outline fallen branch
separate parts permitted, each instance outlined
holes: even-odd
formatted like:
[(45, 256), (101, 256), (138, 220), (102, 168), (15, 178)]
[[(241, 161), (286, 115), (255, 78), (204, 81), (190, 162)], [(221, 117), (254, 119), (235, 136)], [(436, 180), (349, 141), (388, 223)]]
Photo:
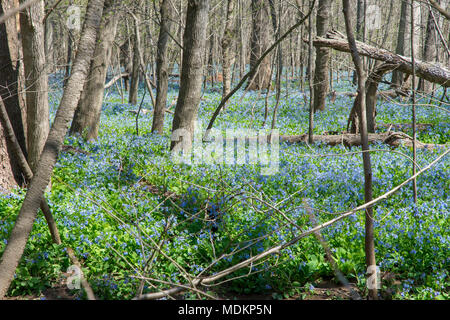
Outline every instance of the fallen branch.
[[(386, 132), (388, 133), (369, 134), (368, 139), (369, 144), (378, 143), (384, 143), (394, 147), (404, 146), (408, 147), (412, 147), (412, 138), (403, 132)], [(331, 135), (314, 135), (314, 142), (320, 142), (331, 146), (335, 146), (341, 144), (345, 145), (346, 147), (361, 146), (361, 138), (359, 134), (352, 134)], [(280, 138), (282, 142), (293, 143), (308, 143), (308, 134), (302, 134), (304, 135), (282, 136)], [(446, 147), (446, 145), (434, 144), (427, 144), (417, 141), (417, 148), (422, 149), (433, 149), (441, 147)]]
[[(398, 55), (384, 49), (379, 48), (357, 41), (357, 48), (360, 55), (372, 58), (376, 60), (387, 62), (396, 65), (395, 69), (404, 73), (411, 75), (413, 74), (413, 68), (411, 58)], [(443, 66), (417, 60), (415, 62), (415, 71), (417, 76), (433, 83), (437, 83), (445, 87), (450, 87), (450, 71)], [(327, 47), (344, 52), (350, 52), (348, 42), (343, 34), (334, 30), (327, 33), (325, 37), (317, 37), (313, 42), (314, 46), (319, 47)]]
[(424, 168), (409, 178), (399, 185), (382, 195), (365, 204), (358, 207), (322, 224), (312, 228), (289, 241), (277, 246), (271, 248), (259, 254), (237, 264), (214, 275), (200, 279), (196, 278), (192, 281), (192, 285), (181, 285), (177, 287), (165, 290), (159, 292), (146, 294), (139, 297), (138, 300), (147, 300), (158, 299), (184, 291), (194, 286), (204, 285), (212, 283), (219, 279), (224, 277), (250, 265), (257, 261), (275, 254), (279, 254), (282, 250), (295, 244), (302, 239), (318, 231), (336, 223), (341, 220), (367, 208), (372, 207), (379, 202), (387, 198), (428, 170), (446, 156), (450, 151), (448, 148), (446, 151)]
[(116, 83), (116, 82), (124, 77), (126, 77), (130, 75), (129, 73), (122, 73), (118, 75), (117, 75), (113, 78), (106, 84), (105, 85), (104, 89), (108, 89), (109, 88)]

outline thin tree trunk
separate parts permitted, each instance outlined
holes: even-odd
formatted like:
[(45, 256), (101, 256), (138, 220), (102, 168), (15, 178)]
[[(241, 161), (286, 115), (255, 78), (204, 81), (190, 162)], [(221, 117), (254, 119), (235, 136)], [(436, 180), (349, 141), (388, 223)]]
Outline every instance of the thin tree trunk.
[(72, 120), (83, 86), (88, 74), (91, 60), (95, 49), (95, 45), (103, 9), (104, 0), (90, 0), (88, 4), (82, 37), (81, 36), (79, 47), (70, 78), (64, 91), (63, 96), (54, 121), (46, 142), (34, 176), (29, 187), (7, 245), (2, 255), (0, 263), (0, 299), (2, 299), (6, 294), (22, 255), (29, 237), (31, 231), (46, 188), (50, 181), (53, 169), (71, 120)]
[[(329, 63), (331, 54), (330, 49), (322, 47), (316, 47), (316, 55), (314, 77), (314, 111), (325, 111), (325, 104), (329, 89)], [(328, 32), (329, 26), (329, 19), (331, 12), (331, 0), (319, 0), (318, 5), (316, 24), (317, 36), (324, 36)]]
[(234, 20), (234, 6), (235, 0), (227, 0), (227, 11), (226, 19), (225, 28), (222, 40), (222, 63), (223, 85), (223, 89), (222, 98), (226, 96), (230, 92), (232, 79), (231, 68), (234, 58), (234, 53), (233, 55), (232, 50), (234, 35), (234, 28), (233, 24)]
[[(353, 31), (350, 18), (350, 8), (349, 0), (343, 0), (343, 9), (345, 20), (347, 35), (353, 61), (354, 62), (358, 77), (358, 94), (360, 97), (360, 115), (362, 150), (366, 151), (370, 150), (368, 142), (367, 122), (365, 98), (365, 73), (362, 67), (362, 63), (353, 34)], [(374, 224), (373, 207), (367, 207), (365, 215), (365, 243), (366, 265), (372, 274), (368, 274), (369, 278), (377, 275), (374, 241)], [(369, 152), (364, 152), (363, 157), (365, 184), (364, 190), (366, 203), (372, 201), (372, 177), (371, 158)], [(369, 287), (369, 297), (374, 300), (378, 300), (377, 285), (375, 282), (375, 287)]]
[[(308, 141), (309, 145), (314, 143), (314, 138), (313, 134), (314, 130), (314, 96), (313, 79), (312, 72), (310, 72), (308, 80), (309, 84), (310, 97), (309, 102), (309, 120)], [(313, 65), (313, 46), (312, 42), (313, 32), (313, 28), (312, 24), (313, 22), (312, 15), (310, 15), (309, 20), (309, 29), (308, 36), (309, 34), (308, 55), (308, 69), (312, 71)]]
[(153, 116), (152, 132), (163, 133), (165, 111), (167, 103), (168, 83), (168, 68), (167, 53), (172, 14), (171, 15), (172, 8), (169, 0), (161, 0), (160, 14), (161, 18), (159, 35), (157, 47), (157, 57), (156, 61), (157, 65), (156, 69), (157, 75), (157, 84), (156, 103)]

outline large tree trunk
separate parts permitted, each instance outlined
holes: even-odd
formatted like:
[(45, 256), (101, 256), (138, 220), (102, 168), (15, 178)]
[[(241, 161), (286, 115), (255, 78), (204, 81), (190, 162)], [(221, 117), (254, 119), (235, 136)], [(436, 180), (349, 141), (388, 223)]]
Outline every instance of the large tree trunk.
[[(389, 132), (373, 134), (374, 133), (368, 134), (368, 144), (376, 144), (383, 143), (395, 148), (401, 146), (412, 148), (413, 142), (411, 137), (402, 132), (397, 132), (389, 131)], [(343, 145), (348, 148), (357, 147), (362, 146), (361, 134), (349, 134), (332, 135), (314, 135), (314, 142), (326, 144), (330, 146)], [(284, 135), (280, 136), (280, 141), (292, 144), (307, 144), (309, 139), (308, 134), (301, 135), (292, 135), (294, 136)], [(446, 145), (436, 144), (429, 144), (416, 141), (417, 147), (419, 149), (425, 149), (430, 150), (440, 148), (445, 148)]]
[(159, 35), (157, 47), (156, 71), (157, 73), (157, 87), (156, 102), (153, 117), (152, 132), (156, 132), (162, 134), (163, 132), (165, 113), (167, 103), (168, 83), (168, 65), (167, 56), (170, 27), (171, 27), (172, 9), (169, 0), (161, 0), (160, 14), (161, 18)]
[[(407, 18), (409, 15), (408, 5), (409, 5), (408, 1), (402, 1), (401, 6), (400, 20), (397, 38), (396, 50), (394, 51), (399, 55), (405, 55), (406, 50), (405, 49), (406, 40), (407, 24)], [(391, 80), (393, 88), (397, 89), (401, 87), (403, 82), (403, 74), (399, 71), (394, 71), (392, 75), (392, 80)]]
[[(184, 151), (191, 148), (194, 130), (194, 126), (198, 111), (198, 107), (200, 102), (204, 64), (203, 56), (205, 51), (206, 41), (206, 27), (208, 23), (209, 0), (189, 0), (188, 4), (184, 35), (183, 40), (184, 46), (179, 94), (175, 111), (172, 127), (173, 134), (177, 130), (182, 130), (183, 138), (178, 141), (172, 141), (171, 146), (171, 150), (177, 150), (182, 144), (184, 147)], [(185, 136), (186, 133), (191, 136)]]
[[(26, 138), (24, 129), (24, 118), (26, 118), (26, 108), (19, 94), (19, 84), (20, 64), (18, 60), (20, 55), (20, 44), (18, 40), (17, 27), (15, 15), (4, 23), (0, 24), (0, 96), (4, 102), (9, 118), (12, 123), (13, 129), (23, 153), (26, 155)], [(10, 181), (8, 170), (12, 169), (15, 180), (19, 185), (23, 185), (24, 181), (23, 177), (11, 151), (13, 147), (4, 141), (2, 143), (2, 159), (1, 163), (3, 174), (5, 181)], [(9, 9), (13, 7), (13, 0), (2, 0), (0, 7), (0, 16)]]
[[(268, 6), (264, 0), (252, 0), (251, 6), (253, 27), (252, 26), (251, 46), (250, 67), (252, 70), (256, 62), (269, 47), (270, 45), (270, 34), (269, 11)], [(271, 81), (270, 77), (271, 73), (271, 58), (269, 54), (264, 60), (251, 76), (250, 76), (247, 88), (249, 90), (260, 90), (269, 88)]]
[(226, 19), (225, 28), (222, 40), (222, 62), (223, 84), (223, 88), (222, 99), (230, 92), (231, 88), (231, 78), (232, 76), (231, 71), (231, 67), (233, 63), (234, 59), (234, 55), (232, 52), (233, 43), (234, 35), (234, 28), (233, 24), (234, 20), (234, 5), (236, 0), (227, 0), (227, 11)]
[[(358, 41), (356, 43), (359, 55), (366, 56), (381, 61), (388, 62), (391, 64), (395, 65), (396, 70), (412, 75), (413, 68), (411, 58), (395, 54), (387, 50), (374, 47)], [(450, 71), (441, 65), (428, 63), (418, 60), (415, 61), (416, 76), (423, 78), (431, 82), (439, 84), (445, 87), (450, 87)], [(336, 31), (331, 31), (327, 33), (326, 37), (317, 37), (314, 41), (314, 46), (324, 46), (332, 48), (339, 51), (350, 52), (350, 49), (347, 42), (342, 34)]]
[(98, 30), (101, 20), (103, 8), (104, 0), (90, 0), (88, 6), (82, 35), (71, 75), (63, 94), (62, 100), (43, 150), (42, 155), (37, 167), (36, 172), (31, 182), (8, 242), (0, 261), (0, 299), (2, 299), (6, 294), (24, 250), (31, 231), (46, 188), (50, 181), (53, 169), (55, 164), (69, 125), (72, 119), (86, 79), (89, 71), (90, 64), (95, 48)]
[[(325, 110), (325, 105), (326, 99), (329, 89), (329, 70), (330, 50), (325, 47), (316, 47), (316, 59), (315, 63), (314, 86), (314, 110), (317, 111), (321, 110), (321, 111)], [(331, 12), (331, 0), (319, 0), (318, 5), (316, 28), (317, 36), (325, 36), (329, 28), (329, 20)]]
[[(43, 23), (44, 11), (44, 1), (39, 1), (25, 10), (20, 16), (20, 21), (23, 51), (26, 87), (27, 119), (27, 128), (28, 136), (27, 141), (28, 161), (30, 166), (34, 172), (37, 167), (43, 147), (49, 131), (48, 81), (45, 51), (45, 32)], [(25, 0), (20, 1), (25, 3)]]
[(98, 135), (102, 105), (103, 103), (104, 89), (107, 72), (111, 57), (112, 45), (115, 38), (118, 22), (120, 17), (114, 10), (115, 0), (106, 0), (105, 4), (103, 20), (99, 34), (99, 41), (97, 42), (93, 60), (91, 64), (89, 76), (84, 86), (83, 92), (76, 111), (70, 130), (70, 134), (78, 134), (83, 135), (86, 140), (90, 140), (97, 139)]

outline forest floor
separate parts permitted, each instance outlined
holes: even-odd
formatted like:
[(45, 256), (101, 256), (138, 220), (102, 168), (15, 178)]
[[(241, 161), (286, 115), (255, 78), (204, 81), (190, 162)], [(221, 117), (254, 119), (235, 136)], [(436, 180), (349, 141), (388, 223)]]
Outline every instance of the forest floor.
[[(152, 112), (139, 117), (139, 137), (136, 133), (136, 106), (125, 104), (116, 89), (110, 88), (105, 96), (98, 142), (85, 142), (79, 137), (67, 137), (52, 179), (52, 189), (46, 195), (55, 216), (64, 245), (53, 245), (44, 218), (39, 215), (9, 293), (12, 298), (80, 299), (83, 293), (66, 291), (60, 281), (70, 264), (65, 247), (70, 245), (82, 263), (84, 273), (99, 299), (132, 299), (140, 282), (138, 275), (143, 273), (155, 280), (145, 284), (144, 293), (171, 287), (170, 283), (185, 284), (184, 272), (194, 275), (214, 274), (276, 245), (290, 241), (301, 231), (312, 227), (304, 202), (313, 207), (316, 222), (323, 222), (364, 203), (364, 179), (361, 155), (357, 147), (294, 144), (280, 143), (279, 172), (267, 176), (261, 174), (262, 165), (183, 164), (175, 162), (167, 150), (173, 116), (167, 112), (164, 136), (151, 134)], [(404, 187), (391, 197), (377, 204), (374, 208), (376, 259), (382, 273), (389, 276), (382, 279), (381, 296), (386, 299), (449, 299), (450, 241), (449, 191), (450, 187), (450, 160), (448, 156), (418, 178), (419, 202), (414, 206), (411, 186)], [(279, 253), (223, 278), (227, 282), (217, 287), (204, 288), (207, 294), (225, 298), (310, 299), (348, 299), (348, 292), (333, 281), (334, 272), (321, 245), (314, 236), (308, 236)], [(357, 213), (321, 231), (338, 267), (362, 298), (366, 295), (364, 244), (364, 213)], [(401, 146), (395, 150), (378, 142), (372, 146), (374, 197), (378, 197), (410, 177), (412, 149)], [(223, 133), (228, 129), (262, 129), (264, 120), (265, 93), (238, 91), (218, 118), (215, 127)], [(292, 82), (289, 90), (283, 89), (276, 125), (281, 135), (298, 135), (308, 132), (308, 96), (294, 88)], [(431, 107), (418, 107), (418, 122), (429, 124), (419, 131), (418, 138), (422, 142), (446, 145), (450, 142), (449, 101), (439, 106), (439, 92)], [(353, 98), (338, 94), (335, 101), (327, 100), (326, 110), (315, 114), (315, 134), (345, 131)], [(4, 248), (25, 192), (16, 190), (0, 197), (0, 243), (0, 253)], [(399, 102), (379, 100), (377, 122), (382, 133), (391, 124), (410, 124), (411, 111), (407, 100)], [(220, 89), (207, 86), (200, 105), (199, 118), (205, 127), (221, 98)], [(417, 164), (422, 168), (442, 154), (445, 147), (419, 151)], [(60, 77), (55, 77), (49, 99), (53, 116), (61, 96)], [(275, 99), (272, 94), (268, 99), (269, 116), (264, 128), (270, 128)], [(177, 98), (178, 86), (172, 83), (169, 93), (169, 106)], [(355, 91), (349, 84), (334, 87), (339, 92)], [(151, 102), (147, 94), (141, 106), (151, 111)], [(203, 297), (187, 292), (180, 298), (191, 299)], [(411, 135), (407, 125), (398, 128)], [(423, 98), (418, 104), (427, 104), (430, 98)], [(155, 243), (161, 243), (161, 251), (155, 250)], [(143, 267), (150, 261), (151, 267)]]

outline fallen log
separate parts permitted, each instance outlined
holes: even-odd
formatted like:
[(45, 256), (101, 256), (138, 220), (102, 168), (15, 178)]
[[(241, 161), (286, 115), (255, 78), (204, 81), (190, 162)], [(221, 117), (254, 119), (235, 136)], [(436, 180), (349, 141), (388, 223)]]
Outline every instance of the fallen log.
[[(394, 147), (404, 146), (408, 147), (412, 147), (412, 138), (408, 135), (402, 132), (386, 132), (388, 133), (369, 134), (368, 138), (369, 144), (380, 143), (384, 143)], [(332, 135), (314, 135), (314, 143), (323, 143), (332, 146), (343, 144), (345, 146), (349, 148), (362, 145), (360, 134), (350, 134)], [(308, 134), (302, 134), (304, 135), (282, 136), (280, 137), (281, 141), (293, 144), (296, 143), (308, 143)], [(416, 145), (418, 149), (427, 149), (444, 148), (449, 145), (431, 144), (426, 144), (416, 140)]]
[[(387, 50), (375, 47), (362, 42), (357, 41), (357, 48), (360, 55), (372, 58), (376, 60), (387, 62), (395, 65), (395, 69), (404, 73), (411, 75), (413, 74), (413, 68), (411, 58), (395, 54)], [(450, 71), (437, 63), (433, 64), (417, 60), (415, 62), (415, 72), (417, 76), (433, 83), (437, 83), (445, 87), (450, 87)], [(344, 52), (350, 52), (349, 44), (345, 36), (338, 31), (332, 30), (327, 33), (325, 37), (316, 37), (312, 44), (317, 47), (327, 47)]]

